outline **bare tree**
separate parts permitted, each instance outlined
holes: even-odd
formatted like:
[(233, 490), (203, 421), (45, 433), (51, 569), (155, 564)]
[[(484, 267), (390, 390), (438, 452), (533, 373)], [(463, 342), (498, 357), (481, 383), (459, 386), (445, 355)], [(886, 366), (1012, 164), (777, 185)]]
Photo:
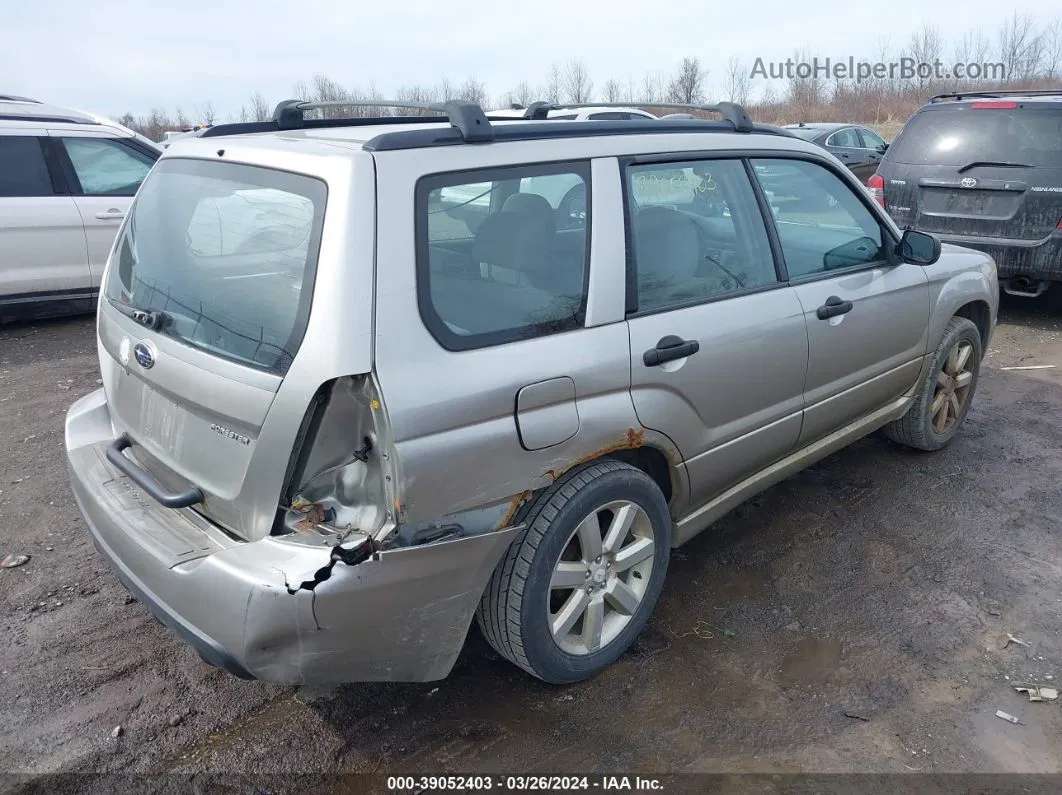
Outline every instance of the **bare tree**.
[(579, 58), (571, 58), (567, 63), (564, 70), (562, 86), (565, 100), (570, 103), (577, 104), (589, 102), (593, 95), (593, 82), (590, 78), (585, 62)]
[[(458, 98), (481, 105), (485, 103), (487, 96), (486, 87), (482, 82), (473, 77), (468, 77), (461, 86), (458, 92)], [(440, 98), (444, 99), (448, 98), (444, 92)]]
[(529, 84), (526, 80), (522, 80), (517, 86), (506, 93), (498, 104), (501, 106), (507, 106), (513, 104), (517, 104), (525, 107), (535, 100), (535, 93)]
[(197, 122), (208, 125), (214, 125), (217, 115), (216, 111), (211, 100), (199, 105), (195, 106), (194, 111), (197, 117)]
[(184, 113), (181, 108), (178, 107), (176, 111), (175, 124), (177, 128), (182, 130), (190, 128), (192, 126), (189, 120)]
[(728, 100), (744, 106), (749, 103), (752, 86), (752, 77), (750, 68), (735, 55), (729, 59), (725, 76), (724, 92)]
[(921, 68), (923, 64), (931, 65), (939, 61), (943, 53), (943, 39), (940, 29), (933, 25), (925, 24), (921, 29), (912, 34), (910, 45), (910, 54), (919, 70), (916, 74), (917, 84), (920, 90), (933, 82), (933, 74), (928, 74)]
[(256, 90), (251, 97), (248, 115), (250, 121), (267, 121), (273, 117), (273, 113), (263, 95)]
[(553, 103), (558, 103), (562, 101), (563, 81), (563, 76), (561, 68), (559, 64), (555, 62), (551, 64), (546, 80), (540, 91), (543, 100)]
[(1042, 59), (1042, 75), (1045, 80), (1056, 80), (1062, 72), (1062, 18), (1058, 18), (1045, 30)]
[(1001, 26), (998, 33), (999, 56), (1005, 70), (1005, 78), (1007, 82), (1021, 82), (1032, 78), (1039, 68), (1044, 46), (1044, 33), (1036, 31), (1036, 25), (1032, 16), (1027, 14), (1019, 15), (1016, 11)]
[(665, 101), (665, 92), (664, 81), (660, 74), (655, 72), (647, 72), (643, 78), (641, 89), (641, 101), (646, 103), (661, 102)]
[(602, 97), (605, 102), (622, 102), (622, 88), (617, 80), (611, 78), (604, 83), (602, 90)]
[(667, 98), (673, 102), (688, 104), (696, 104), (704, 102), (704, 85), (707, 72), (702, 66), (698, 58), (688, 56), (683, 58), (677, 72), (671, 79), (668, 87)]

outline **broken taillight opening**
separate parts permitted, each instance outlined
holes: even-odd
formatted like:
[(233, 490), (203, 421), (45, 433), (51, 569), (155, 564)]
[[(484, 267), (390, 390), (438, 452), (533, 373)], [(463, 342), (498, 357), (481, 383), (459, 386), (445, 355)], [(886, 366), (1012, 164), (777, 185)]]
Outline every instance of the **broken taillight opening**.
[(871, 196), (883, 209), (885, 208), (884, 189), (884, 178), (877, 173), (868, 178), (866, 185)]
[(981, 101), (972, 103), (972, 109), (1014, 109), (1018, 107), (1018, 103), (1007, 101), (1000, 102), (988, 101)]

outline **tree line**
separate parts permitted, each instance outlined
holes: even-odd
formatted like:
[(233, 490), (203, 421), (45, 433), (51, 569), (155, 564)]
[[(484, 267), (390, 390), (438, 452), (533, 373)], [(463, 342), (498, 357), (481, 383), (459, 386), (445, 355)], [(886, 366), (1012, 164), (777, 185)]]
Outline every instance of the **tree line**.
[[(756, 59), (732, 56), (716, 80), (697, 55), (684, 56), (670, 71), (653, 71), (595, 82), (583, 57), (552, 63), (543, 81), (533, 84), (525, 80), (493, 97), (484, 82), (472, 76), (458, 83), (445, 79), (433, 84), (407, 85), (387, 94), (387, 98), (398, 102), (431, 103), (460, 98), (493, 109), (526, 105), (535, 100), (573, 104), (595, 101), (632, 103), (652, 110), (655, 103), (700, 104), (726, 99), (745, 106), (754, 120), (775, 123), (802, 121), (848, 121), (869, 124), (899, 124), (932, 94), (966, 90), (1062, 88), (1062, 17), (1044, 26), (1031, 16), (1013, 12), (990, 34), (980, 29), (968, 31), (950, 47), (939, 27), (922, 25), (898, 48), (887, 39), (880, 40), (874, 53), (855, 58), (861, 62), (894, 64), (899, 62), (998, 65), (1004, 77), (992, 80), (926, 75), (891, 75), (836, 79), (819, 73), (802, 76), (798, 73), (781, 80), (763, 80), (754, 75)], [(164, 132), (229, 121), (259, 121), (271, 119), (277, 100), (295, 97), (313, 102), (380, 102), (386, 95), (375, 85), (350, 88), (320, 73), (308, 81), (298, 81), (284, 97), (268, 98), (257, 90), (237, 112), (221, 117), (210, 100), (171, 114), (159, 108), (138, 116), (128, 111), (115, 119), (153, 140), (161, 140)], [(314, 112), (324, 117), (381, 115), (389, 110), (381, 107), (329, 107)], [(811, 63), (815, 57), (805, 48), (789, 54), (793, 63)]]

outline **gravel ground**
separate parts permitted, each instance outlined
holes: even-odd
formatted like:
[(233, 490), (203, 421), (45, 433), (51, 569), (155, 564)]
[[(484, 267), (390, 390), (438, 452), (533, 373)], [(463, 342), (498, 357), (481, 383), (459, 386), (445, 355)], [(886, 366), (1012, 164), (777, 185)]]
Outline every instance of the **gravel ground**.
[[(650, 627), (626, 658), (592, 682), (563, 688), (542, 685), (492, 655), (475, 631), (451, 677), (432, 684), (347, 686), (325, 695), (237, 680), (204, 664), (127, 595), (96, 553), (74, 507), (63, 462), (62, 425), (67, 406), (99, 383), (92, 320), (85, 318), (0, 328), (0, 551), (30, 554), (28, 565), (0, 571), (0, 676), (0, 770), (34, 776), (54, 772), (312, 774), (343, 772), (491, 773), (628, 772), (1061, 772), (1062, 702), (1033, 703), (1011, 689), (1014, 681), (1062, 681), (1062, 509), (1059, 417), (1062, 409), (1062, 299), (1049, 295), (1035, 301), (1006, 301), (968, 424), (952, 446), (936, 455), (914, 454), (877, 437), (864, 440), (750, 501), (674, 555), (668, 582)], [(1020, 726), (995, 718), (997, 708), (1019, 717)], [(1058, 364), (1058, 369), (1004, 370), (1030, 364)], [(1004, 646), (1008, 632), (1025, 643)]]

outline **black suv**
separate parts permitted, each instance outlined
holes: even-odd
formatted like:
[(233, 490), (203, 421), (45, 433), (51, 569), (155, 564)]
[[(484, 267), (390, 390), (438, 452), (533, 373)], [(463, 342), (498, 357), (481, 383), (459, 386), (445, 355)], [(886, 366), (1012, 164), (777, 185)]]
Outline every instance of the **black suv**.
[(1052, 281), (1062, 281), (1062, 90), (1053, 91), (975, 92), (934, 96), (907, 121), (866, 186), (902, 229), (908, 227), (936, 234), (943, 241), (981, 250), (995, 258), (1003, 289), (1009, 293), (1034, 297), (1044, 292)]

